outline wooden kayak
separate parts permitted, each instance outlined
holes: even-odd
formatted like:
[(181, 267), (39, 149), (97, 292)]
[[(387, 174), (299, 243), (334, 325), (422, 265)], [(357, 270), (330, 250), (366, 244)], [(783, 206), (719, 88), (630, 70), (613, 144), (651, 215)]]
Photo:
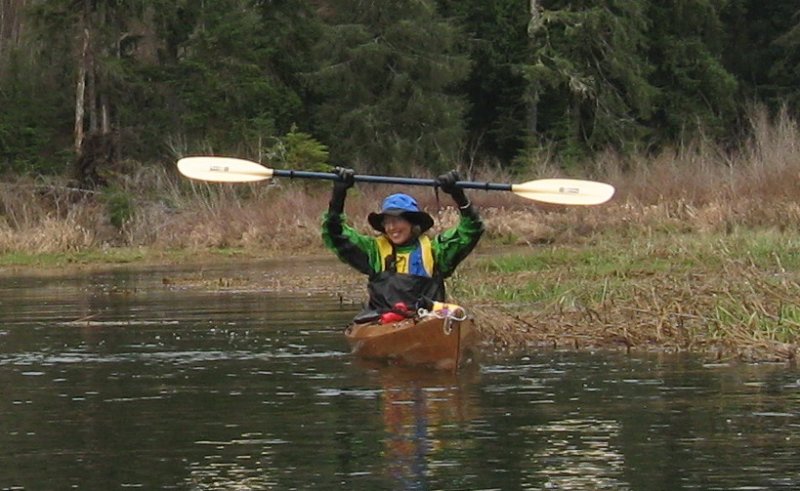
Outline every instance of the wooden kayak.
[(352, 353), (360, 358), (385, 361), (391, 364), (409, 366), (425, 366), (442, 370), (456, 370), (469, 359), (475, 340), (474, 322), (470, 317), (461, 320), (446, 316), (429, 315), (421, 318), (412, 318), (386, 324), (373, 323), (365, 324), (353, 324), (346, 329), (345, 335), (352, 349)]

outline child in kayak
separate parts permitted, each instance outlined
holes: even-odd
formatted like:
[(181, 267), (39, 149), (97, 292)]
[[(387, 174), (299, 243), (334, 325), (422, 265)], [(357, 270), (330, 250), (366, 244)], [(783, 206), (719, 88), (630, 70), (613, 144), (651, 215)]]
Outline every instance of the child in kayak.
[(347, 191), (354, 183), (353, 169), (337, 168), (335, 171), (339, 178), (334, 183), (329, 208), (323, 219), (322, 235), (325, 245), (343, 261), (368, 277), (369, 302), (366, 308), (354, 320), (358, 323), (370, 322), (380, 318), (383, 314), (405, 308), (412, 312), (435, 301), (445, 302), (445, 279), (452, 275), (458, 265), (475, 247), (484, 231), (484, 226), (477, 212), (461, 188), (454, 186), (460, 177), (455, 170), (437, 177), (437, 185), (454, 200), (461, 213), (458, 225), (431, 238), (423, 234), (433, 226), (433, 217), (421, 210), (413, 197), (404, 193), (392, 194), (384, 199), (380, 212), (368, 214), (368, 223), (381, 234), (376, 236), (360, 234), (345, 221), (344, 208)]

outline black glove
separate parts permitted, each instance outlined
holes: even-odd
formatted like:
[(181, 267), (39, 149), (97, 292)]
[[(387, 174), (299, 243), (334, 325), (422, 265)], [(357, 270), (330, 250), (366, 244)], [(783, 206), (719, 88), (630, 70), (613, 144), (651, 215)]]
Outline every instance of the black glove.
[(332, 195), (329, 205), (329, 212), (339, 214), (343, 213), (347, 190), (353, 186), (355, 182), (355, 173), (353, 169), (340, 167), (335, 167), (332, 173), (336, 174), (337, 178), (334, 182)]
[(449, 194), (460, 208), (464, 208), (468, 207), (470, 203), (465, 194), (463, 189), (459, 187), (456, 187), (455, 183), (462, 179), (456, 170), (452, 170), (447, 173), (440, 175), (437, 179), (437, 184), (445, 193)]

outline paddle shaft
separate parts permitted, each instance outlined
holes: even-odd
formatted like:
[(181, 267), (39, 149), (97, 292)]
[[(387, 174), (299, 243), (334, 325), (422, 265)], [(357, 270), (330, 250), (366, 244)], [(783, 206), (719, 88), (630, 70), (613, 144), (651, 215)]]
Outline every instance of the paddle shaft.
[[(418, 186), (439, 187), (438, 181), (434, 179), (395, 177), (388, 176), (362, 175), (355, 174), (353, 179), (357, 182), (362, 182), (384, 184), (396, 184)], [(313, 179), (334, 180), (339, 180), (340, 178), (337, 174), (320, 172), (287, 170), (273, 169), (273, 176), (280, 177)], [(471, 189), (506, 191), (512, 191), (512, 184), (466, 181), (456, 181), (455, 186), (460, 188)]]

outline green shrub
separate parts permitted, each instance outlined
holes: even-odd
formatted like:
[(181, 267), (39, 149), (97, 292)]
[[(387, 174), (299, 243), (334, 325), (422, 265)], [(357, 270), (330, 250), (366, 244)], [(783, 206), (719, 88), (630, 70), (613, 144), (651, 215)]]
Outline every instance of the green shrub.
[(116, 228), (120, 229), (134, 217), (135, 205), (133, 198), (123, 190), (112, 188), (108, 188), (103, 195), (110, 223)]

